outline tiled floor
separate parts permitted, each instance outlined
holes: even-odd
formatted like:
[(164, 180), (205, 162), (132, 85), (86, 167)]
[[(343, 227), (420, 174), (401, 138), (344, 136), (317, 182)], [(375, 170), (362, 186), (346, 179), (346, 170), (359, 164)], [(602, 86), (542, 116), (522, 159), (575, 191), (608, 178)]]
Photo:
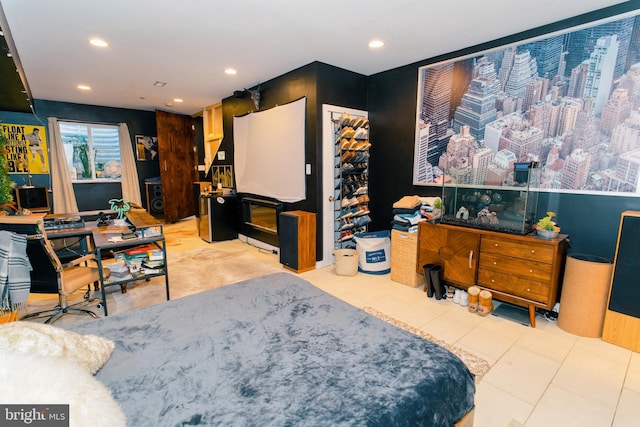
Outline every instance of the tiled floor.
[[(358, 307), (369, 306), (420, 329), (446, 342), (463, 348), (487, 360), (492, 367), (477, 386), (475, 421), (475, 427), (558, 426), (600, 427), (605, 426), (625, 427), (640, 425), (640, 354), (612, 345), (601, 340), (575, 336), (560, 329), (557, 324), (538, 316), (536, 329), (496, 316), (480, 317), (451, 302), (431, 300), (418, 288), (413, 288), (391, 281), (389, 275), (372, 275), (360, 273), (353, 277), (336, 275), (334, 266), (304, 272), (300, 276), (322, 289)], [(251, 268), (257, 261), (279, 266), (278, 256), (258, 249), (238, 240), (208, 244), (199, 239), (195, 233), (194, 220), (165, 226), (169, 251), (182, 251), (204, 246), (217, 250), (235, 250), (242, 248), (255, 256)], [(133, 287), (127, 295), (136, 299), (137, 290)]]
[(300, 276), (322, 289), (358, 307), (370, 306), (423, 330), (436, 337), (465, 349), (487, 360), (492, 367), (477, 386), (475, 427), (551, 426), (616, 427), (640, 425), (640, 354), (596, 339), (579, 337), (561, 330), (555, 323), (538, 316), (535, 329), (496, 316), (480, 317), (451, 302), (431, 300), (419, 289), (392, 282), (389, 275), (379, 276), (358, 273), (355, 277), (336, 276), (333, 266), (304, 273)]

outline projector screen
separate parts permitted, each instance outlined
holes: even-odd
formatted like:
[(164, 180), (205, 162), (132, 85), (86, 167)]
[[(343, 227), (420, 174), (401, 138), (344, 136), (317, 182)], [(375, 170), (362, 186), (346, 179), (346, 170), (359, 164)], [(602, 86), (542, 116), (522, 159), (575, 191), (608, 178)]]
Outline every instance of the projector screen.
[(283, 202), (297, 202), (306, 198), (305, 174), (305, 123), (306, 97), (288, 104), (234, 118), (233, 126), (234, 138), (234, 163), (237, 191), (243, 193), (249, 193), (273, 198)]

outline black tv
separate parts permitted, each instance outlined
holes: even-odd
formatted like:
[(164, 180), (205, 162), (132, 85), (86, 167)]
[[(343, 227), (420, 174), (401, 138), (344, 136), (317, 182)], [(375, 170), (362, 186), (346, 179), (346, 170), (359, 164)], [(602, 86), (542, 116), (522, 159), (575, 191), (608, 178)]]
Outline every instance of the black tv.
[(15, 188), (15, 198), (18, 208), (27, 209), (33, 212), (50, 212), (50, 207), (48, 187), (30, 186), (25, 186)]

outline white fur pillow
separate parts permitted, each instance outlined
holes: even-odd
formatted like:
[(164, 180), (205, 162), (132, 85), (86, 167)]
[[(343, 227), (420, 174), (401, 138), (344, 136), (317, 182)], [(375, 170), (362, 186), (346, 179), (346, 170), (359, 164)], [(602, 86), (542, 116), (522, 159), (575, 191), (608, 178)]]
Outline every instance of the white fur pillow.
[(69, 359), (0, 351), (0, 394), (3, 404), (23, 404), (28, 405), (51, 404), (69, 404), (69, 427), (126, 427), (126, 416), (107, 388), (78, 363)]
[(95, 374), (109, 358), (114, 348), (114, 341), (95, 335), (83, 335), (50, 325), (27, 321), (18, 321), (0, 325), (0, 351), (16, 352), (46, 356), (53, 356), (71, 359), (85, 366), (91, 374)]

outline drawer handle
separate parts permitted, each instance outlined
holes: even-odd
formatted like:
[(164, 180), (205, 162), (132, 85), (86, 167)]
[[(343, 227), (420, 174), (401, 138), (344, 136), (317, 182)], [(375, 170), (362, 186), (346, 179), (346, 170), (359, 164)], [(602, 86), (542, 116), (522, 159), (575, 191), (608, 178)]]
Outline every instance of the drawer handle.
[(533, 254), (535, 254), (535, 249), (532, 249), (531, 252)]
[(495, 265), (497, 265), (497, 262), (495, 261), (492, 263)]
[(532, 290), (529, 288), (527, 288), (527, 292), (530, 292)]
[(534, 270), (530, 269), (529, 272), (532, 273), (533, 271)]
[(472, 264), (473, 256), (473, 251), (472, 249), (469, 253), (469, 257), (468, 264), (469, 269), (471, 269), (473, 268)]
[(494, 283), (495, 283), (495, 279), (491, 279), (491, 282)]
[(499, 246), (498, 243), (494, 243), (494, 246), (497, 247)]

